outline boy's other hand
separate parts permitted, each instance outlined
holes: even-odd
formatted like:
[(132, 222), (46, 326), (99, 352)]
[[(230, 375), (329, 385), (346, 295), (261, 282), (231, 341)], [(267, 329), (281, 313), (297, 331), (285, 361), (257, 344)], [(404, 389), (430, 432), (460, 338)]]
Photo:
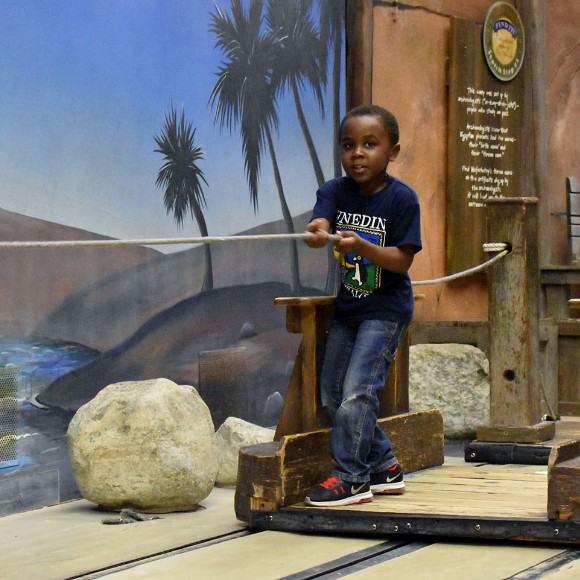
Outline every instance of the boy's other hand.
[(341, 238), (341, 240), (335, 242), (335, 248), (339, 253), (344, 254), (349, 252), (353, 252), (357, 253), (360, 251), (360, 247), (363, 242), (362, 238), (357, 234), (353, 232), (349, 231), (338, 231), (336, 232)]

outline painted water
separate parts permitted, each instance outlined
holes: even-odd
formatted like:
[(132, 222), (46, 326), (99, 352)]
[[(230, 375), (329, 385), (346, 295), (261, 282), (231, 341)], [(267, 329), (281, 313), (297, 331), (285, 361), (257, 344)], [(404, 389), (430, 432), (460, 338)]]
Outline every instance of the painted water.
[[(16, 427), (15, 433), (3, 434), (15, 440), (15, 459), (10, 459), (11, 450), (5, 449), (5, 460), (0, 462), (0, 516), (80, 497), (67, 453), (66, 434), (69, 418), (64, 418), (50, 409), (36, 402), (36, 396), (57, 378), (94, 360), (101, 353), (79, 344), (55, 340), (31, 338), (11, 338), (1, 337), (0, 342), (0, 369), (13, 380), (12, 389), (17, 403), (11, 410), (17, 414), (14, 423)], [(5, 426), (13, 422), (4, 422)]]
[(18, 400), (20, 404), (33, 401), (35, 396), (57, 378), (94, 360), (101, 353), (95, 350), (76, 343), (46, 339), (24, 338), (0, 338), (0, 367), (15, 368), (18, 372)]

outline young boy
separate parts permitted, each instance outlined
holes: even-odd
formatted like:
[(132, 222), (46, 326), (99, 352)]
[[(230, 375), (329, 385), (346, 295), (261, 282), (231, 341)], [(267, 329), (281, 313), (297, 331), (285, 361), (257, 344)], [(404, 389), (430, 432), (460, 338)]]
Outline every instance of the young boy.
[(341, 271), (341, 285), (336, 300), (335, 316), (330, 325), (321, 378), (321, 400), (332, 422), (331, 450), (336, 466), (331, 476), (309, 492), (305, 502), (317, 506), (339, 506), (372, 501), (373, 494), (404, 494), (403, 475), (388, 438), (377, 425), (379, 397), (398, 346), (412, 320), (414, 300), (410, 279), (407, 272), (421, 247), (419, 202), (416, 193), (408, 185), (386, 173), (389, 162), (394, 161), (400, 150), (398, 125), (394, 116), (381, 107), (370, 105), (354, 108), (343, 119), (339, 133), (343, 167), (347, 175), (327, 182), (319, 189), (311, 221), (305, 230), (313, 235), (305, 240), (310, 247), (319, 248), (327, 244), (329, 232), (336, 232), (342, 239), (334, 244)]

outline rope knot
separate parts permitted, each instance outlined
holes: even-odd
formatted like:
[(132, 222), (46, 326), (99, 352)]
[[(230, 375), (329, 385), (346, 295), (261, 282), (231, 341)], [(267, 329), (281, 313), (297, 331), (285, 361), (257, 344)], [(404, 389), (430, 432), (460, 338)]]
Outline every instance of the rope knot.
[(509, 250), (510, 248), (509, 244), (501, 242), (497, 242), (493, 243), (484, 243), (483, 246), (483, 251), (487, 253), (498, 252), (504, 251), (505, 250)]

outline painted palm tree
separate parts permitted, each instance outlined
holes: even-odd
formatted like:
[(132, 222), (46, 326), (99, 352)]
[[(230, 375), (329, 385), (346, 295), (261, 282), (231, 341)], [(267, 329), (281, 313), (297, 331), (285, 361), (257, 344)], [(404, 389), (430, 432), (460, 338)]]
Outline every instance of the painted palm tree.
[(301, 101), (300, 92), (308, 85), (312, 90), (322, 113), (324, 112), (323, 96), (324, 80), (321, 70), (322, 47), (319, 35), (310, 17), (313, 0), (268, 0), (266, 21), (271, 31), (279, 37), (280, 41), (277, 46), (277, 52), (273, 74), (273, 82), (277, 90), (282, 94), (289, 88), (293, 96), (297, 116), (311, 159), (316, 179), (319, 187), (323, 184), (325, 180), (322, 169), (306, 119)]
[[(339, 132), (341, 116), (341, 103), (340, 99), (341, 89), (341, 81), (343, 34), (345, 25), (345, 0), (319, 0), (320, 12), (320, 37), (323, 54), (320, 61), (322, 78), (327, 79), (329, 56), (332, 52), (332, 93), (333, 105), (332, 112), (334, 153), (333, 157), (334, 165), (334, 176), (339, 177), (342, 173), (341, 156), (339, 140)], [(338, 280), (336, 262), (331, 248), (328, 250), (328, 269), (325, 290), (326, 294), (335, 294), (338, 288)]]
[(333, 105), (332, 118), (333, 122), (334, 164), (334, 176), (339, 177), (342, 173), (340, 148), (338, 138), (341, 116), (341, 102), (340, 102), (343, 36), (345, 24), (345, 0), (319, 0), (320, 8), (320, 37), (322, 48), (324, 52), (321, 61), (321, 75), (326, 79), (330, 53), (332, 53), (332, 93)]
[[(216, 35), (216, 47), (225, 55), (225, 62), (221, 65), (217, 74), (218, 78), (210, 96), (210, 102), (215, 111), (215, 121), (231, 130), (239, 126), (247, 180), (254, 211), (258, 211), (258, 186), (261, 170), (262, 153), (266, 147), (273, 165), (273, 172), (285, 223), (289, 233), (294, 233), (293, 221), (285, 196), (272, 138), (272, 131), (278, 128), (275, 87), (272, 82), (272, 72), (278, 53), (279, 37), (263, 27), (263, 0), (251, 0), (248, 11), (244, 9), (243, 0), (231, 0), (231, 14), (227, 14), (216, 6), (211, 16), (210, 31)], [(290, 262), (291, 288), (294, 293), (300, 293), (298, 253), (296, 241), (290, 240)]]
[[(165, 123), (162, 133), (154, 138), (158, 148), (153, 150), (164, 155), (164, 163), (158, 173), (155, 186), (164, 189), (164, 204), (168, 214), (172, 212), (178, 227), (182, 227), (188, 212), (196, 219), (201, 235), (207, 238), (208, 232), (203, 212), (207, 205), (202, 186), (202, 182), (207, 184), (202, 171), (197, 164), (203, 157), (203, 151), (201, 147), (195, 145), (195, 130), (190, 122), (186, 120), (183, 108), (178, 122), (176, 109), (171, 105), (170, 109), (165, 116)], [(213, 271), (210, 244), (204, 244), (205, 254), (205, 269), (202, 287), (202, 291), (213, 289)]]

